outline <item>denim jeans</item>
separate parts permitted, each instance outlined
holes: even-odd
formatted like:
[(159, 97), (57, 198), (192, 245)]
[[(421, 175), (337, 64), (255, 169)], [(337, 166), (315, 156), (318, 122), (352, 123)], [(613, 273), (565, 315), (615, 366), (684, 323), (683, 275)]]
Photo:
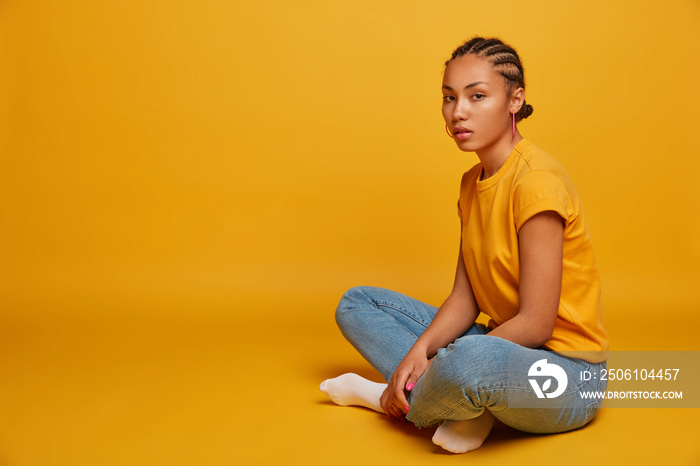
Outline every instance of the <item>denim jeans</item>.
[[(593, 377), (585, 381), (581, 377), (582, 370), (599, 375), (606, 363), (592, 363), (582, 359), (567, 357), (543, 348), (530, 349), (501, 338), (488, 335), (488, 330), (483, 324), (475, 324), (468, 331), (444, 348), (439, 349), (426, 372), (422, 375), (408, 396), (410, 408), (406, 418), (420, 428), (449, 420), (465, 420), (477, 417), (487, 408), (499, 421), (518, 430), (536, 433), (563, 432), (581, 427), (590, 421), (600, 409), (601, 400), (581, 398), (579, 391), (605, 391), (607, 382)], [(382, 374), (388, 382), (398, 365), (435, 316), (437, 308), (396, 292), (376, 287), (363, 286), (350, 289), (343, 295), (336, 312), (336, 321), (342, 333), (369, 363)], [(566, 389), (554, 398), (546, 398), (557, 393), (545, 391), (555, 385), (558, 392), (561, 381), (555, 384), (545, 381), (535, 372), (543, 359), (548, 368), (554, 363), (561, 368), (558, 373), (567, 376)], [(537, 395), (532, 380), (537, 380), (541, 396)]]

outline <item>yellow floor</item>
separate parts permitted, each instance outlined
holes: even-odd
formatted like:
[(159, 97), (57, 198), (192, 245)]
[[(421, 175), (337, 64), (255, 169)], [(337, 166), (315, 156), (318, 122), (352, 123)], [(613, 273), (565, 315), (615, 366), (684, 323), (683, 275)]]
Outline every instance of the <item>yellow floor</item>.
[[(418, 430), (410, 425), (387, 421), (385, 417), (363, 408), (338, 407), (325, 400), (318, 390), (319, 381), (350, 370), (379, 381), (379, 377), (342, 338), (331, 317), (338, 295), (330, 288), (318, 293), (283, 293), (254, 296), (219, 291), (149, 284), (150, 294), (133, 283), (113, 284), (112, 290), (96, 282), (88, 286), (30, 288), (6, 290), (0, 334), (0, 464), (9, 466), (84, 465), (132, 465), (415, 464), (444, 464), (461, 461), (431, 444), (432, 429)], [(549, 436), (525, 435), (498, 424), (483, 447), (463, 459), (491, 464), (539, 464), (545, 459), (556, 464), (700, 464), (700, 446), (697, 441), (700, 412), (695, 409), (603, 409), (597, 419), (581, 431)], [(620, 349), (650, 349), (648, 337), (658, 324), (657, 319), (641, 310), (631, 327), (630, 313), (609, 313), (608, 327)], [(653, 345), (666, 349), (692, 349), (693, 325), (660, 335)]]

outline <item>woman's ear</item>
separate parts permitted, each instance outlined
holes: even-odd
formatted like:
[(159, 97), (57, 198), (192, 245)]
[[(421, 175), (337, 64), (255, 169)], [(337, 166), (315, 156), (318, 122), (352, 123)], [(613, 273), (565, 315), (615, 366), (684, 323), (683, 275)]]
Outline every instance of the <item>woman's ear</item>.
[(519, 87), (513, 91), (511, 95), (510, 108), (510, 113), (518, 113), (525, 101), (525, 93), (523, 88)]

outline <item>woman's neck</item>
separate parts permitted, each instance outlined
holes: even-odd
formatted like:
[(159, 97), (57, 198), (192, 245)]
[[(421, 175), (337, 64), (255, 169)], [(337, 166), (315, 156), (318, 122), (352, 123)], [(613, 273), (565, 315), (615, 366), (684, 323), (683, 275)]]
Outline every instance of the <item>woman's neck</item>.
[(496, 174), (505, 163), (515, 147), (523, 138), (516, 129), (515, 137), (504, 138), (491, 145), (476, 152), (477, 155), (483, 167), (483, 171), (481, 180), (485, 180)]

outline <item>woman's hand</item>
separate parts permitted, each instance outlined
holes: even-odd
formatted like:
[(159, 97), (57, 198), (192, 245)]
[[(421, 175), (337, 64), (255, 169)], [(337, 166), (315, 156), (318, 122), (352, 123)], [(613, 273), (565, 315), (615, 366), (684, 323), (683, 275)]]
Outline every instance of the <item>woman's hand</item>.
[(412, 390), (414, 385), (431, 364), (426, 355), (422, 354), (418, 351), (410, 351), (400, 363), (391, 378), (387, 387), (380, 398), (380, 403), (387, 416), (396, 418), (402, 420), (408, 412), (409, 405), (406, 397), (406, 393)]

